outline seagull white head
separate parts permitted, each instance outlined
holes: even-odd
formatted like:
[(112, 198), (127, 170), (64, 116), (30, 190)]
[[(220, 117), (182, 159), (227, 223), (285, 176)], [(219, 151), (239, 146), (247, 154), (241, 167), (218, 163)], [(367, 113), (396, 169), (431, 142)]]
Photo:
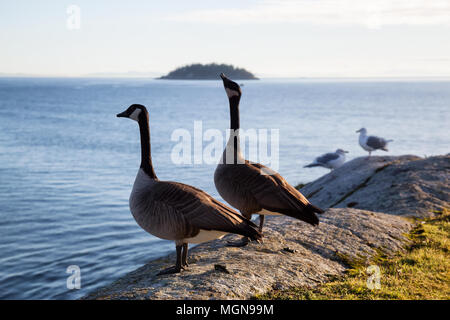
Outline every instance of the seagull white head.
[(337, 149), (335, 153), (342, 155), (345, 155), (343, 154), (347, 153), (349, 152), (342, 149)]
[(356, 131), (357, 133), (366, 134), (367, 132), (366, 128), (362, 128)]
[(139, 122), (139, 118), (144, 115), (146, 117), (148, 113), (145, 107), (145, 106), (138, 104), (133, 104), (124, 111), (118, 114), (117, 113), (117, 117), (123, 117), (131, 119), (136, 121)]

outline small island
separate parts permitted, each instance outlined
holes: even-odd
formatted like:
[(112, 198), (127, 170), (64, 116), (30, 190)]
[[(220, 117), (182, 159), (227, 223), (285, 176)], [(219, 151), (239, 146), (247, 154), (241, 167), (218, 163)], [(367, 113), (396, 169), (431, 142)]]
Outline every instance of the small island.
[(212, 64), (201, 64), (197, 63), (180, 67), (170, 72), (166, 75), (157, 79), (178, 80), (220, 80), (219, 76), (222, 72), (232, 79), (237, 80), (259, 80), (252, 73), (242, 68), (237, 68), (232, 65), (211, 63)]

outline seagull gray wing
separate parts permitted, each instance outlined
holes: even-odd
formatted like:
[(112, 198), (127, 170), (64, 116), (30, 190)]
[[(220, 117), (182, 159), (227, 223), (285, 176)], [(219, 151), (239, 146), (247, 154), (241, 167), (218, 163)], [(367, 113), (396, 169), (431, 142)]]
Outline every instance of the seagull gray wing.
[(325, 154), (316, 158), (316, 162), (325, 164), (333, 160), (335, 160), (339, 158), (339, 155), (335, 153), (329, 153)]
[(367, 145), (368, 146), (374, 149), (381, 149), (385, 147), (387, 143), (385, 139), (379, 137), (373, 136), (369, 136), (366, 143)]

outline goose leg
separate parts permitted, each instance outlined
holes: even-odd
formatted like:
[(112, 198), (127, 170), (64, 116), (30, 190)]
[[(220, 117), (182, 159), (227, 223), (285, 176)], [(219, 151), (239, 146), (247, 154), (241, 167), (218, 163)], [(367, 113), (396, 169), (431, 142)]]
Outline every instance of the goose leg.
[(189, 266), (187, 262), (188, 250), (188, 244), (186, 243), (184, 243), (182, 247), (183, 247), (183, 250), (181, 263), (182, 267), (187, 267)]
[(171, 274), (180, 273), (183, 268), (181, 263), (182, 259), (182, 245), (176, 245), (176, 253), (177, 255), (176, 262), (175, 266), (171, 267), (168, 268), (161, 271), (157, 274), (158, 276), (161, 275)]
[(259, 215), (259, 230), (261, 234), (262, 232), (263, 226), (265, 217), (263, 216), (265, 215)]

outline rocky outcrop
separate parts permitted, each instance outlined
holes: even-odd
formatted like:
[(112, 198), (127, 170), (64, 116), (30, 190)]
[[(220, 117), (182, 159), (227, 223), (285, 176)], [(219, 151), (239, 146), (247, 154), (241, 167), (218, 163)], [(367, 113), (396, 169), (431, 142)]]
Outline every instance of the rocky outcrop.
[(413, 156), (396, 157), (376, 157), (355, 159), (301, 189), (302, 193), (309, 197), (314, 204), (329, 209), (321, 216), (318, 228), (285, 216), (268, 217), (264, 230), (265, 237), (263, 244), (253, 243), (243, 248), (227, 247), (227, 240), (236, 240), (238, 236), (230, 235), (222, 239), (199, 245), (190, 250), (190, 268), (177, 275), (155, 276), (160, 270), (172, 265), (175, 260), (174, 254), (152, 261), (111, 284), (88, 295), (83, 299), (246, 299), (274, 288), (281, 289), (293, 286), (314, 286), (326, 281), (331, 276), (341, 275), (346, 269), (345, 260), (354, 258), (367, 260), (379, 249), (388, 255), (401, 250), (407, 240), (404, 235), (410, 230), (412, 223), (398, 215), (427, 216), (448, 207), (450, 156), (443, 156), (424, 159)]
[(402, 248), (405, 233), (410, 229), (410, 223), (403, 219), (395, 216), (352, 209), (330, 209), (321, 216), (321, 222), (317, 228), (288, 217), (267, 217), (266, 222), (264, 243), (253, 243), (243, 248), (227, 247), (227, 240), (237, 240), (237, 236), (231, 235), (222, 239), (196, 246), (190, 253), (190, 268), (177, 275), (155, 276), (161, 269), (171, 266), (175, 260), (174, 254), (152, 261), (110, 285), (88, 295), (86, 299), (246, 299), (258, 293), (263, 293), (273, 288), (279, 288), (304, 285), (313, 286), (326, 281), (329, 277), (342, 274), (347, 267), (341, 259), (342, 255), (357, 258), (372, 256), (375, 252), (375, 248), (379, 248), (388, 253), (392, 253)]
[(387, 213), (391, 214), (421, 217), (433, 215), (435, 211), (440, 211), (449, 207), (450, 191), (450, 155), (422, 159), (415, 156), (403, 156), (399, 157), (381, 156), (368, 158), (364, 157), (355, 159), (315, 181), (304, 186), (301, 191), (311, 202), (320, 207), (327, 208), (331, 207), (342, 208), (349, 207)]
[(229, 77), (235, 80), (259, 80), (252, 73), (242, 68), (234, 67), (233, 65), (210, 63), (212, 64), (193, 64), (180, 67), (170, 72), (166, 75), (157, 79), (178, 80), (220, 80), (219, 75), (220, 73), (224, 73)]

